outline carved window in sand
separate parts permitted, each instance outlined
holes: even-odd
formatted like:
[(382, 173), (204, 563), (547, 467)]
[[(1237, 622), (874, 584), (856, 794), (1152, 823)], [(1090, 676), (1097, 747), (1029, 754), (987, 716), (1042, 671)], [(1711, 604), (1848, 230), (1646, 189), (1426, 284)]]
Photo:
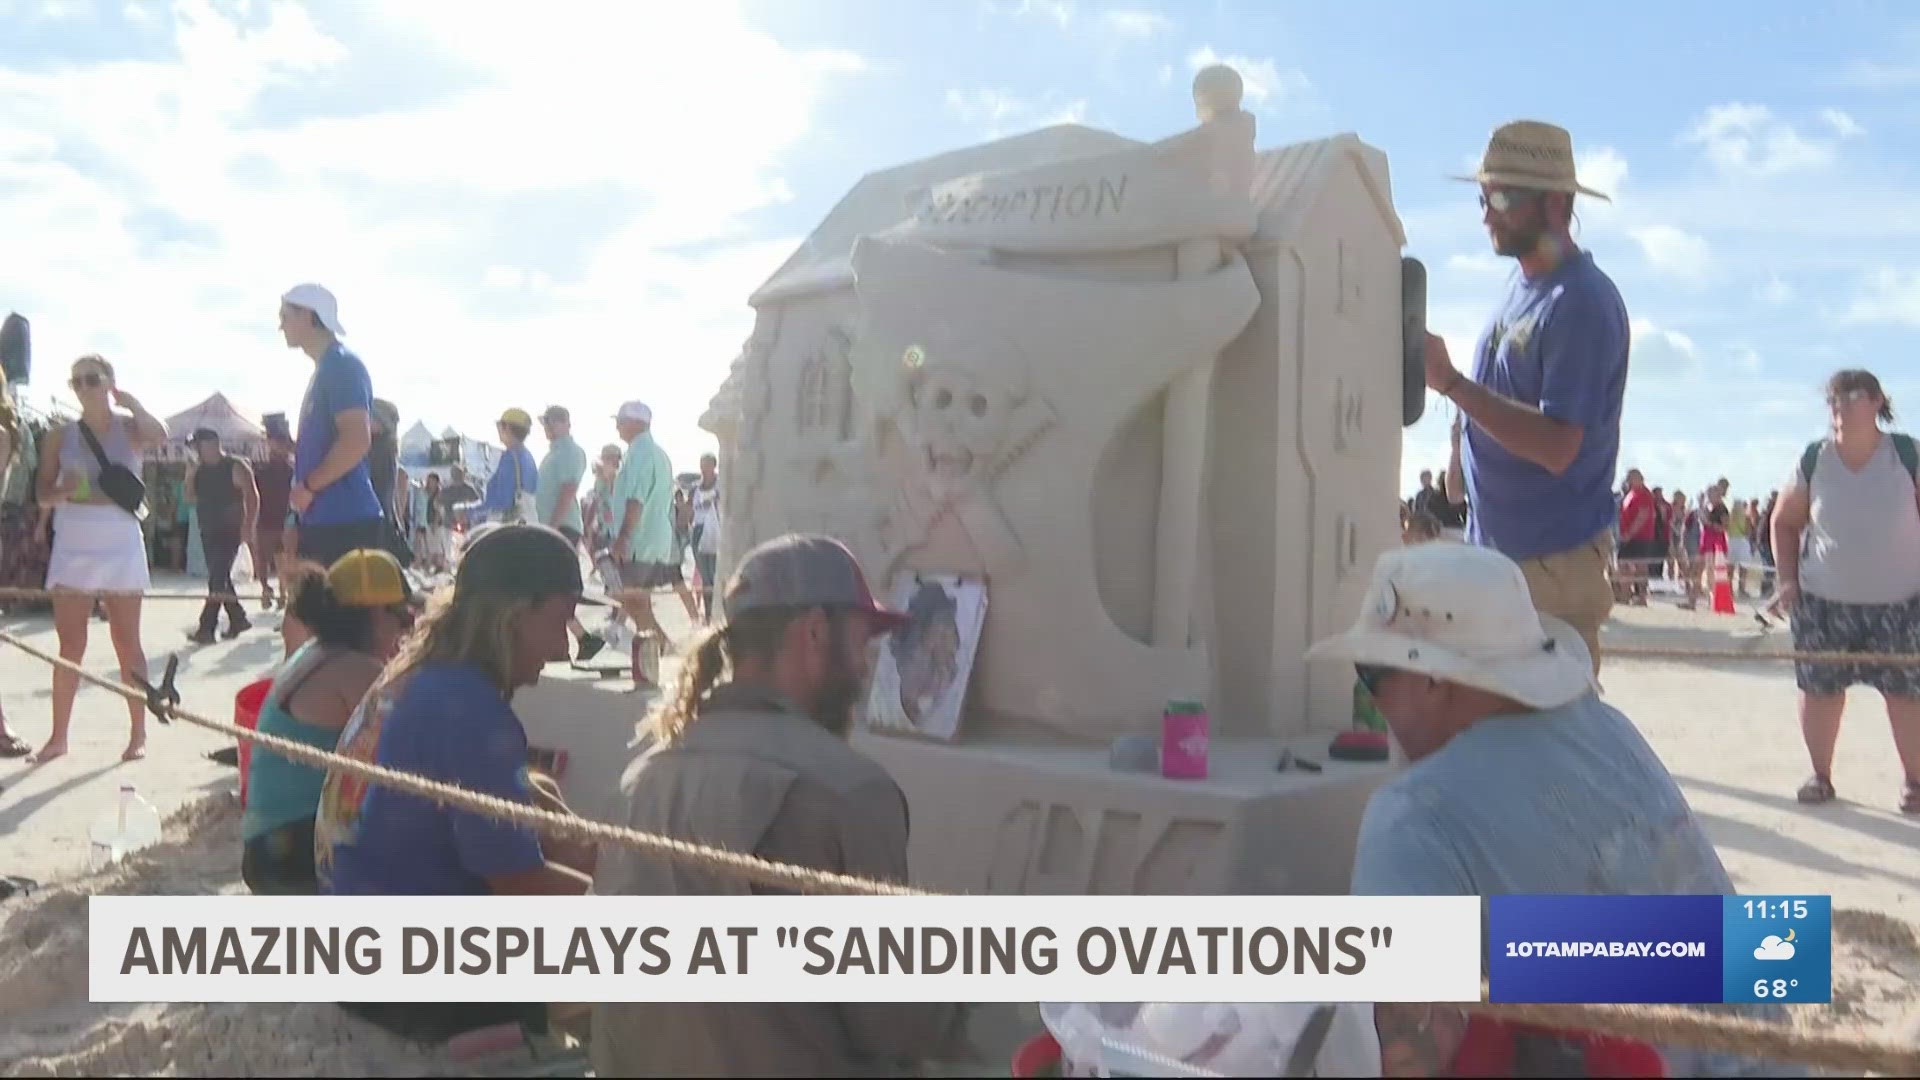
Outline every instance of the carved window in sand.
[(827, 332), (826, 338), (809, 359), (802, 370), (798, 396), (798, 430), (803, 438), (823, 442), (843, 442), (852, 438), (852, 394), (850, 356), (852, 338), (844, 328), (834, 327)]

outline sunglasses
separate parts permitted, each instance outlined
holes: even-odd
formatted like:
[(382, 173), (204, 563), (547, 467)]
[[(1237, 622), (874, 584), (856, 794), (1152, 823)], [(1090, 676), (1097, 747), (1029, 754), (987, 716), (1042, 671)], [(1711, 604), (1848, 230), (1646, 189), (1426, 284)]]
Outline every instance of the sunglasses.
[(1538, 203), (1544, 196), (1544, 192), (1522, 189), (1496, 189), (1479, 195), (1479, 207), (1484, 212), (1490, 208), (1497, 213), (1505, 214), (1513, 210)]
[(1380, 685), (1390, 673), (1392, 669), (1373, 665), (1354, 664), (1355, 672), (1358, 679), (1370, 695), (1377, 694)]
[(106, 381), (104, 376), (96, 372), (91, 372), (73, 376), (70, 380), (70, 386), (76, 390), (82, 388), (93, 389), (102, 386)]
[(1830, 407), (1836, 407), (1846, 404), (1852, 404), (1872, 400), (1873, 396), (1871, 392), (1863, 389), (1854, 389), (1838, 394), (1828, 396), (1827, 402)]

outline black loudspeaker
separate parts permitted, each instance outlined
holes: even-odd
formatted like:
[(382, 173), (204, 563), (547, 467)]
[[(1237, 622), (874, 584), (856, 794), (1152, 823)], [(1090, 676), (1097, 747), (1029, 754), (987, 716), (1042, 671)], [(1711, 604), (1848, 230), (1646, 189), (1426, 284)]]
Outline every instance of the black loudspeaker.
[(30, 327), (28, 321), (18, 313), (10, 313), (0, 325), (0, 370), (4, 370), (7, 382), (11, 384), (25, 384), (29, 382), (31, 366)]
[(1426, 332), (1427, 273), (1424, 266), (1417, 258), (1403, 257), (1401, 267), (1402, 301), (1402, 330), (1403, 426), (1412, 426), (1423, 416), (1427, 393), (1424, 358)]

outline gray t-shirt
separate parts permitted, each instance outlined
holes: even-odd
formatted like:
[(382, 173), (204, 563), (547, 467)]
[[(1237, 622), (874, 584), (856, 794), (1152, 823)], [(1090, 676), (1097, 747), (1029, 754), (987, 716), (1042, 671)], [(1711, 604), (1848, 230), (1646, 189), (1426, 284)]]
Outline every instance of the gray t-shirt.
[[(1734, 887), (1710, 840), (1662, 762), (1624, 715), (1591, 694), (1559, 709), (1480, 720), (1435, 753), (1409, 767), (1375, 791), (1362, 818), (1351, 889), (1356, 895), (1467, 895), (1530, 894), (1665, 895), (1733, 894)], [(1666, 1049), (1669, 1076), (1805, 1075), (1794, 1068), (1689, 1050)], [(1742, 1009), (1770, 1020), (1784, 1017), (1783, 1010)]]
[[(1916, 508), (1915, 485), (1888, 436), (1884, 434), (1869, 461), (1857, 473), (1847, 467), (1830, 441), (1821, 448), (1812, 477), (1810, 521), (1803, 534), (1800, 580), (1802, 591), (1829, 601), (1853, 604), (1886, 604), (1903, 602), (1920, 593), (1920, 509)], [(1794, 471), (1784, 488), (1802, 486), (1797, 460)]]

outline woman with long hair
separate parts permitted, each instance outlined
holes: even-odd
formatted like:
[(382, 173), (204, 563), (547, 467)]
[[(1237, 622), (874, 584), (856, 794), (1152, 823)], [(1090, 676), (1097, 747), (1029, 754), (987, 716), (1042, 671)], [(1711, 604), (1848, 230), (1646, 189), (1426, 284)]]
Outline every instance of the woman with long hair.
[[(546, 664), (569, 655), (568, 626), (583, 590), (576, 550), (560, 533), (544, 526), (512, 523), (477, 535), (463, 554), (451, 589), (443, 589), (350, 719), (335, 749), (346, 757), (418, 774), (501, 799), (564, 811), (557, 787), (531, 776), (527, 735), (510, 702), (518, 689), (535, 684)], [(537, 834), (523, 827), (365, 781), (335, 769), (325, 779), (316, 823), (315, 857), (322, 890), (338, 895), (579, 895), (588, 889), (596, 859), (592, 846)], [(544, 1025), (545, 1007), (514, 1005), (427, 1005), (348, 1006), (354, 1011), (420, 1041), (437, 1042), (466, 1029), (510, 1021)]]
[[(325, 572), (304, 577), (293, 587), (289, 611), (311, 635), (274, 674), (272, 686), (259, 712), (258, 730), (329, 751), (413, 623), (412, 593), (401, 567), (389, 552), (365, 549), (348, 553)], [(314, 820), (326, 774), (322, 769), (287, 759), (263, 747), (255, 750), (251, 759), (247, 800), (242, 816), (242, 877), (254, 894), (311, 895), (319, 891), (314, 866)]]
[[(72, 364), (70, 386), (82, 406), (80, 419), (48, 433), (36, 483), (41, 506), (52, 507), (53, 539), (46, 586), (50, 591), (61, 658), (77, 665), (84, 660), (96, 597), (103, 602), (122, 681), (146, 678), (147, 666), (140, 635), (142, 596), (151, 585), (144, 536), (134, 510), (117, 503), (102, 488), (102, 471), (116, 465), (139, 477), (144, 454), (166, 441), (166, 427), (118, 385), (112, 364), (91, 353)], [(78, 676), (59, 667), (52, 674), (53, 731), (36, 758), (43, 764), (66, 754)], [(145, 756), (145, 705), (129, 700), (130, 736), (123, 761)]]
[[(1827, 383), (1832, 435), (1807, 447), (1782, 492), (1772, 521), (1773, 549), (1778, 568), (1777, 609), (1789, 613), (1796, 651), (1920, 654), (1920, 453), (1911, 437), (1881, 428), (1895, 418), (1892, 406), (1875, 375), (1863, 370), (1842, 370)], [(1799, 802), (1816, 805), (1836, 799), (1831, 768), (1849, 686), (1863, 683), (1881, 691), (1905, 778), (1898, 805), (1903, 813), (1920, 814), (1920, 669), (1913, 664), (1796, 663), (1801, 725), (1814, 774), (1798, 791)]]

